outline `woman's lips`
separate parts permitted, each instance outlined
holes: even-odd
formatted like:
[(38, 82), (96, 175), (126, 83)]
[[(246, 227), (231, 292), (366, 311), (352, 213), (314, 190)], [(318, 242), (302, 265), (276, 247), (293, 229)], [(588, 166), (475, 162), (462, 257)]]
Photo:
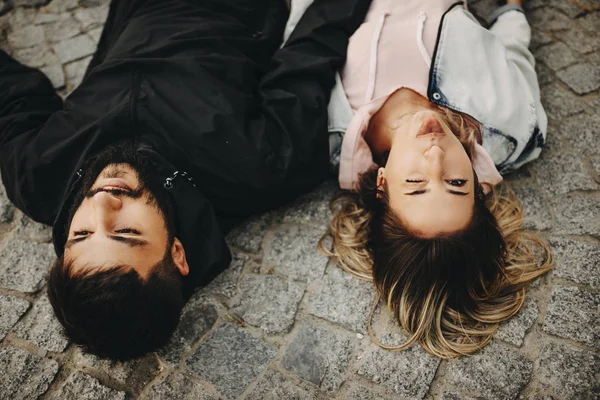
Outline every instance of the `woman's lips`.
[(416, 137), (429, 136), (429, 135), (437, 137), (442, 137), (446, 135), (440, 123), (437, 118), (431, 117), (424, 120), (416, 136)]

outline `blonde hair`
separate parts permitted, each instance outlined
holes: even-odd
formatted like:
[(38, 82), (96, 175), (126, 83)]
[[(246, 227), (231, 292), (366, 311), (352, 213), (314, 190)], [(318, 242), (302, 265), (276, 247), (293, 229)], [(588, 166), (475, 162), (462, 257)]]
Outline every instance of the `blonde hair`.
[[(485, 198), (479, 184), (471, 225), (463, 231), (434, 238), (423, 238), (403, 225), (387, 205), (387, 194), (376, 186), (376, 168), (361, 176), (357, 192), (345, 192), (331, 202), (335, 213), (328, 230), (319, 243), (320, 251), (334, 259), (342, 269), (360, 278), (375, 281), (379, 296), (394, 314), (400, 324), (411, 335), (403, 345), (396, 347), (384, 346), (373, 336), (371, 322), (376, 303), (369, 317), (369, 335), (379, 346), (391, 350), (403, 350), (417, 342), (428, 352), (439, 357), (450, 358), (470, 354), (487, 345), (500, 323), (517, 314), (524, 303), (526, 286), (552, 267), (553, 259), (547, 244), (535, 234), (522, 231), (523, 212), (520, 202), (512, 190), (505, 184)], [(463, 118), (455, 118), (450, 111), (448, 121), (470, 155), (475, 134)], [(327, 249), (325, 238), (332, 238), (332, 247)], [(541, 262), (536, 261), (541, 254)]]

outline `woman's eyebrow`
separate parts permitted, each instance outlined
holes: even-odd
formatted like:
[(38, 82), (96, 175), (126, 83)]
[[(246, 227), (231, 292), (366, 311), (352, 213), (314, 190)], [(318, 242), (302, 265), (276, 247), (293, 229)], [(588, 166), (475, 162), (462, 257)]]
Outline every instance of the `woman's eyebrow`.
[[(429, 189), (425, 189), (423, 190), (419, 190), (411, 192), (404, 193), (404, 195), (418, 195), (423, 194), (429, 191)], [(471, 192), (462, 192), (448, 189), (447, 192), (451, 194), (462, 196), (466, 196)]]

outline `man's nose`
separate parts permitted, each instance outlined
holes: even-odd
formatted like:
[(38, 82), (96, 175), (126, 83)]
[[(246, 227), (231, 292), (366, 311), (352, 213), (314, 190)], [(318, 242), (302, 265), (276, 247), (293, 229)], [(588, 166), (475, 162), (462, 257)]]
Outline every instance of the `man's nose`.
[(96, 215), (99, 220), (103, 220), (112, 213), (120, 210), (122, 206), (122, 201), (118, 198), (111, 194), (107, 192), (98, 192), (92, 197), (92, 201), (95, 211)]

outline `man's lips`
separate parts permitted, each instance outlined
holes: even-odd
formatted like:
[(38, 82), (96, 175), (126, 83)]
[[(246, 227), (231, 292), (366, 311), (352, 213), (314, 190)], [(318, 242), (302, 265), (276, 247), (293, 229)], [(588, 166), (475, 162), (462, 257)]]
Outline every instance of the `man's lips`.
[(103, 179), (98, 182), (98, 188), (102, 188), (104, 190), (115, 190), (128, 191), (130, 192), (134, 190), (123, 180), (116, 178), (111, 178), (107, 179)]
[(437, 137), (442, 137), (446, 135), (439, 121), (435, 117), (430, 117), (423, 122), (418, 132), (417, 133), (416, 137), (428, 136), (429, 135)]

